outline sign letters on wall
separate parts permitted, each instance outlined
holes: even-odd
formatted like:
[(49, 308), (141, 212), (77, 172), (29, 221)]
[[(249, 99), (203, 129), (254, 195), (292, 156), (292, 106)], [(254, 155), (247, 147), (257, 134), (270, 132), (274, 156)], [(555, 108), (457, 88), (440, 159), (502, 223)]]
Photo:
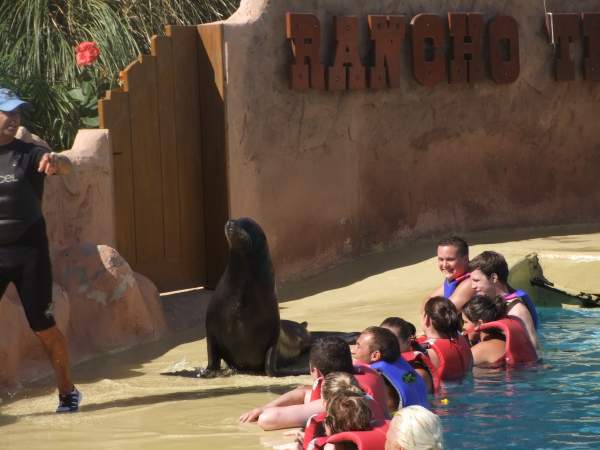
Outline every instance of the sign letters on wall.
[[(449, 12), (446, 21), (437, 15), (424, 13), (416, 15), (408, 22), (405, 15), (368, 15), (367, 20), (371, 46), (370, 65), (365, 65), (359, 53), (359, 18), (355, 16), (334, 16), (332, 26), (332, 57), (329, 65), (323, 64), (320, 57), (322, 38), (321, 23), (314, 14), (287, 12), (286, 17), (286, 36), (290, 43), (294, 59), (290, 67), (290, 84), (293, 89), (345, 90), (394, 88), (400, 85), (402, 52), (406, 35), (410, 31), (410, 46), (412, 50), (412, 70), (414, 78), (423, 86), (434, 86), (440, 83), (473, 83), (483, 80), (485, 76), (484, 52), (488, 54), (489, 75), (497, 84), (512, 83), (517, 80), (520, 72), (519, 43), (519, 25), (513, 17), (502, 15), (491, 18), (486, 25), (480, 12)], [(549, 39), (555, 49), (555, 79), (560, 80), (574, 80), (576, 71), (569, 44), (583, 40), (583, 73), (586, 80), (600, 81), (600, 13), (566, 14), (547, 13), (545, 21)], [(445, 42), (447, 29), (450, 42)]]

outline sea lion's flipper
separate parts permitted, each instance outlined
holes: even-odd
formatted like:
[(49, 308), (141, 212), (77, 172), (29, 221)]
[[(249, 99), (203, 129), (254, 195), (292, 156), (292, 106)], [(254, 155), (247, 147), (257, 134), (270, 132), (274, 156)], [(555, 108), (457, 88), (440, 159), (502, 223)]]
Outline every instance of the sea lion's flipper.
[[(207, 348), (208, 364), (206, 368), (201, 372), (207, 374), (209, 373), (216, 373), (220, 369), (221, 363), (221, 357), (214, 338), (209, 334), (207, 332)], [(209, 377), (208, 375), (204, 377)]]
[(279, 367), (278, 364), (278, 358), (277, 349), (276, 345), (270, 347), (267, 351), (265, 357), (265, 373), (269, 376), (273, 377), (292, 376), (305, 375), (309, 374), (308, 366), (303, 366), (295, 367), (291, 366)]
[(163, 372), (159, 373), (162, 375), (173, 376), (178, 376), (192, 378), (196, 378), (200, 377), (201, 369), (197, 368), (198, 369), (186, 369), (171, 371)]

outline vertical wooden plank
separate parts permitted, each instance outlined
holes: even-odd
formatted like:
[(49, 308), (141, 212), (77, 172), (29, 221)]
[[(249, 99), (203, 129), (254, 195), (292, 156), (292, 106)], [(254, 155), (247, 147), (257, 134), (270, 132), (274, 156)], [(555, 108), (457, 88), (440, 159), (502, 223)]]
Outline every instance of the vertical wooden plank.
[(131, 122), (132, 160), (133, 165), (132, 172), (135, 196), (134, 197), (136, 247), (137, 262), (148, 261), (164, 257), (164, 239), (162, 205), (162, 176), (160, 164), (161, 157), (158, 118), (156, 71), (156, 61), (154, 56), (143, 55), (140, 61), (129, 66), (124, 73), (124, 88), (129, 94), (129, 102)]
[(227, 263), (228, 247), (224, 235), (223, 227), (230, 214), (229, 197), (228, 193), (225, 100), (226, 90), (223, 49), (223, 25), (219, 23), (198, 25), (198, 33), (200, 37), (199, 54), (199, 74), (201, 90), (200, 103), (201, 110), (203, 162), (204, 174), (206, 245), (206, 256), (210, 264), (207, 269), (207, 287), (211, 288), (215, 287)]
[(116, 227), (116, 240), (117, 250), (130, 264), (135, 265), (136, 261), (135, 232), (134, 199), (133, 183), (131, 175), (132, 169), (131, 135), (129, 105), (129, 98), (128, 94), (120, 90), (107, 91), (106, 98), (98, 102), (99, 110), (100, 128), (104, 128), (110, 131), (113, 155), (113, 159)]
[(168, 261), (174, 261), (182, 256), (181, 224), (179, 182), (179, 157), (177, 151), (177, 139), (175, 128), (174, 72), (171, 39), (164, 36), (153, 36), (152, 41), (152, 54), (156, 56), (158, 104), (158, 113), (162, 177), (163, 209), (165, 256)]
[(174, 72), (174, 104), (179, 171), (180, 175), (179, 182), (181, 221), (181, 236), (184, 243), (183, 252), (185, 260), (189, 262), (192, 273), (197, 272), (197, 281), (200, 285), (206, 277), (205, 239), (203, 197), (203, 174), (201, 145), (198, 67), (198, 35), (195, 27), (168, 26), (165, 31), (172, 40), (172, 53)]

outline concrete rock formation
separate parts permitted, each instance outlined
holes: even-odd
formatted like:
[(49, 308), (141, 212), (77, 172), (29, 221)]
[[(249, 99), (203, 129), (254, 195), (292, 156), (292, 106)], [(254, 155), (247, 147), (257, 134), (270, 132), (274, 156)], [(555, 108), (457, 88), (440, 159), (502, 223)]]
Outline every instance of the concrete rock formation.
[(77, 319), (70, 322), (69, 329), (69, 337), (77, 351), (84, 354), (90, 354), (128, 347), (140, 342), (160, 336), (166, 329), (164, 318), (160, 309), (158, 292), (154, 286), (149, 287), (147, 279), (134, 273), (127, 262), (111, 247), (87, 243), (73, 246), (54, 255), (54, 275), (56, 282), (65, 287), (68, 293), (71, 310), (71, 316)]

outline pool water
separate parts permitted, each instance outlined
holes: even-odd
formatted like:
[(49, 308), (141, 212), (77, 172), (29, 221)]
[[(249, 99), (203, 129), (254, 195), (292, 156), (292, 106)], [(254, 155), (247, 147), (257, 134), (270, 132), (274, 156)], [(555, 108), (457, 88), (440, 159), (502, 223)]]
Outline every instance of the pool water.
[(442, 418), (447, 449), (575, 449), (600, 449), (600, 309), (575, 309), (539, 308), (542, 326), (539, 331), (543, 348), (542, 354), (543, 360), (537, 367), (517, 370), (475, 370), (471, 378), (459, 385), (447, 385), (443, 397), (436, 399), (435, 410)]

